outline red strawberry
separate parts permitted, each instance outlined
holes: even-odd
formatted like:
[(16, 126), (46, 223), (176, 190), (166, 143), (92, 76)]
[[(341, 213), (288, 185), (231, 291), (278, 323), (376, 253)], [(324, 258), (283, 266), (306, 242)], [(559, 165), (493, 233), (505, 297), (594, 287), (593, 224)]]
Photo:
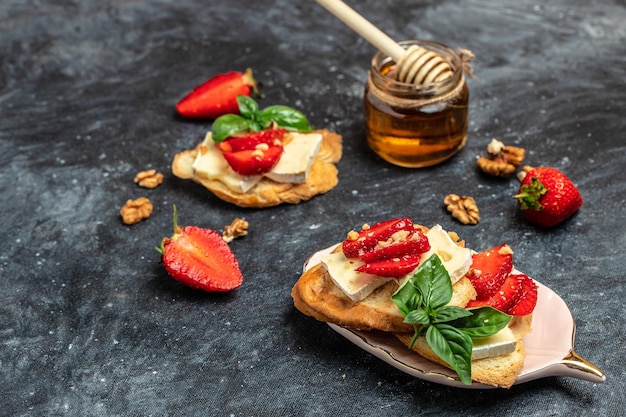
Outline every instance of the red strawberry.
[(360, 232), (351, 232), (346, 240), (342, 244), (342, 248), (344, 255), (348, 258), (356, 258), (366, 252), (370, 251), (375, 248), (379, 241), (385, 241), (390, 238), (393, 234), (401, 230), (410, 231), (414, 231), (413, 222), (408, 218), (399, 218), (378, 223), (368, 227), (365, 226)]
[(184, 117), (196, 119), (214, 119), (225, 114), (239, 114), (239, 107), (236, 100), (237, 95), (250, 96), (253, 90), (258, 95), (257, 85), (252, 73), (252, 69), (247, 69), (245, 73), (233, 71), (217, 75), (198, 86), (191, 92), (177, 103), (176, 109), (179, 114)]
[(174, 233), (172, 237), (163, 239), (159, 251), (162, 255), (162, 260), (168, 274), (174, 279), (190, 287), (211, 292), (224, 292), (232, 290), (242, 285), (243, 278), (236, 257), (218, 232), (208, 229), (195, 226), (178, 227), (177, 222), (176, 208), (174, 208)]
[(216, 145), (222, 152), (223, 156), (234, 171), (244, 176), (257, 175), (261, 175), (270, 171), (276, 164), (279, 160), (283, 152), (283, 148), (281, 140), (287, 130), (284, 129), (271, 129), (241, 137), (230, 138)]
[(279, 129), (269, 129), (238, 137), (230, 137), (223, 141), (216, 144), (219, 149), (224, 152), (235, 152), (237, 151), (254, 149), (259, 143), (265, 143), (269, 145), (282, 145), (282, 139), (287, 129), (277, 128)]
[(490, 306), (499, 310), (505, 313), (519, 301), (522, 295), (522, 281), (515, 275), (509, 275), (504, 281), (503, 285), (490, 297), (487, 299), (479, 299), (471, 301), (466, 305), (466, 308), (471, 308), (485, 306)]
[(409, 255), (420, 255), (426, 252), (430, 249), (430, 245), (428, 239), (421, 230), (415, 230), (410, 232), (406, 239), (383, 246), (364, 253), (358, 258), (367, 263), (387, 259), (398, 258)]
[(537, 303), (538, 296), (537, 285), (530, 277), (520, 273), (516, 275), (521, 282), (521, 296), (517, 303), (508, 310), (507, 313), (514, 316), (524, 316), (532, 313)]
[(421, 254), (410, 255), (399, 258), (387, 259), (364, 264), (355, 269), (359, 272), (372, 274), (383, 277), (388, 277), (399, 278), (409, 273), (419, 266)]
[(513, 268), (512, 250), (507, 244), (501, 245), (473, 255), (471, 269), (467, 276), (473, 284), (476, 291), (478, 299), (487, 299), (493, 296), (502, 285), (507, 277), (511, 272)]
[(580, 193), (574, 184), (561, 172), (555, 168), (541, 167), (529, 170), (522, 180), (518, 193), (514, 196), (518, 201), (518, 205), (525, 217), (532, 223), (545, 227), (553, 227), (570, 217), (582, 206), (583, 201)]

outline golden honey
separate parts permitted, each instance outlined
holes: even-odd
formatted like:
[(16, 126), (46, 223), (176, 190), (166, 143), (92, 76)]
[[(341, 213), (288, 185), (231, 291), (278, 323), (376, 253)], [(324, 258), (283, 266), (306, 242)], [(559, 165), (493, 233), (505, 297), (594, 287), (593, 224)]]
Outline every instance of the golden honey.
[(421, 85), (406, 84), (395, 80), (395, 63), (381, 51), (373, 57), (364, 96), (366, 131), (368, 144), (373, 151), (388, 162), (399, 166), (415, 168), (435, 165), (450, 158), (463, 148), (467, 139), (469, 90), (465, 81), (461, 57), (452, 49), (442, 44), (430, 41), (403, 41), (403, 47), (415, 43), (436, 53), (446, 60), (453, 70), (453, 75), (445, 80)]

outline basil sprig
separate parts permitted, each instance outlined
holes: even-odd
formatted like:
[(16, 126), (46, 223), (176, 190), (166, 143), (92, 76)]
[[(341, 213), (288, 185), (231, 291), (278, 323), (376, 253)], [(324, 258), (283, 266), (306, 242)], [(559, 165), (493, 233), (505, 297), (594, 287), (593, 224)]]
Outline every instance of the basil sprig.
[(448, 273), (437, 254), (433, 254), (418, 269), (413, 276), (407, 278), (397, 291), (391, 297), (405, 318), (404, 322), (412, 324), (416, 330), (409, 345), (411, 349), (419, 336), (424, 335), (429, 346), (437, 355), (457, 372), (462, 382), (467, 385), (471, 384), (471, 360), (473, 345), (472, 338), (486, 337), (494, 334), (506, 327), (511, 319), (510, 316), (491, 307), (482, 307), (474, 309), (466, 309), (456, 306), (448, 306), (453, 294), (452, 284)]
[(240, 95), (236, 99), (238, 104), (240, 115), (230, 114), (223, 115), (219, 117), (213, 122), (212, 129), (212, 137), (215, 142), (220, 142), (237, 132), (248, 131), (258, 132), (267, 128), (273, 123), (282, 128), (289, 130), (308, 132), (313, 130), (304, 114), (297, 110), (287, 106), (281, 105), (273, 105), (260, 110), (256, 101), (248, 96)]

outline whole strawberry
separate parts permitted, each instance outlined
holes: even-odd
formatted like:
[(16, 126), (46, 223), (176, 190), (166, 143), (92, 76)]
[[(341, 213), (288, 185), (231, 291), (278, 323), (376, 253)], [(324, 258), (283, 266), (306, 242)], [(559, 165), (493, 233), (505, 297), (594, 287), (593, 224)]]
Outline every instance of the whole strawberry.
[(545, 227), (553, 227), (567, 219), (580, 209), (583, 202), (581, 194), (573, 183), (558, 169), (546, 167), (528, 169), (522, 181), (518, 193), (514, 196), (518, 201), (518, 206), (526, 218), (533, 223)]
[(215, 119), (220, 116), (226, 114), (239, 114), (239, 107), (236, 99), (238, 95), (250, 96), (253, 91), (258, 95), (257, 84), (253, 77), (252, 70), (248, 69), (245, 73), (234, 71), (216, 75), (202, 84), (196, 87), (187, 95), (177, 103), (176, 108), (177, 112), (183, 117), (195, 119)]
[(180, 227), (177, 223), (176, 207), (174, 207), (174, 233), (171, 238), (164, 238), (158, 250), (162, 255), (162, 261), (168, 274), (177, 281), (193, 288), (211, 292), (224, 292), (232, 290), (242, 285), (243, 278), (236, 258), (228, 245), (219, 233), (210, 229), (193, 226)]

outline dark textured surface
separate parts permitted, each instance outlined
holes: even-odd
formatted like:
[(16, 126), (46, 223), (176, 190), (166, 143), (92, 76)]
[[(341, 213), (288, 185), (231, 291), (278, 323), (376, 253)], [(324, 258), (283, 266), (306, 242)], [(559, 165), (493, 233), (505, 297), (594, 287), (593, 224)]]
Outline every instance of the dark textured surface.
[[(223, 416), (432, 415), (621, 415), (626, 407), (624, 269), (626, 262), (625, 196), (626, 10), (623, 1), (556, 0), (545, 5), (534, 1), (361, 1), (357, 9), (394, 38), (425, 38), (472, 50), (476, 55), (471, 91), (470, 138), (465, 149), (448, 163), (430, 169), (408, 170), (390, 166), (370, 154), (363, 139), (361, 94), (373, 48), (312, 1), (145, 0), (108, 2), (60, 0), (43, 2), (4, 0), (0, 6), (0, 205), (3, 221), (0, 251), (0, 415), (219, 415)], [(405, 214), (424, 224), (456, 230), (477, 250), (507, 241), (515, 250), (516, 266), (555, 290), (567, 301), (577, 324), (576, 351), (606, 372), (608, 382), (599, 384), (553, 376), (504, 390), (475, 391), (444, 387), (407, 376), (358, 349), (326, 327), (294, 310), (289, 292), (306, 258), (314, 251), (340, 240), (349, 227)], [(266, 95), (262, 105), (287, 104), (301, 109), (317, 127), (327, 127), (343, 135), (345, 154), (339, 165), (340, 183), (333, 191), (303, 204), (262, 210), (243, 210), (219, 201), (197, 185), (172, 178), (168, 168), (174, 153), (197, 144), (211, 124), (181, 120), (173, 115), (174, 103), (194, 86), (218, 72), (253, 67)], [(167, 277), (154, 248), (171, 231), (172, 203), (178, 206), (181, 223), (219, 229), (238, 215), (250, 221), (250, 235), (231, 244), (246, 278), (242, 287), (233, 293), (215, 296), (186, 289)], [(529, 165), (552, 165), (568, 173), (586, 199), (582, 210), (564, 225), (546, 232), (529, 225), (517, 214), (511, 196), (517, 189), (516, 180), (496, 180), (477, 173), (474, 161), (492, 137), (527, 148)], [(446, 212), (441, 200), (449, 192), (474, 195), (483, 217), (478, 226), (460, 226)], [(144, 195), (156, 205), (151, 219), (130, 227), (123, 225), (117, 212), (126, 200)], [(167, 174), (162, 187), (144, 191), (132, 182), (136, 172), (153, 167)]]

